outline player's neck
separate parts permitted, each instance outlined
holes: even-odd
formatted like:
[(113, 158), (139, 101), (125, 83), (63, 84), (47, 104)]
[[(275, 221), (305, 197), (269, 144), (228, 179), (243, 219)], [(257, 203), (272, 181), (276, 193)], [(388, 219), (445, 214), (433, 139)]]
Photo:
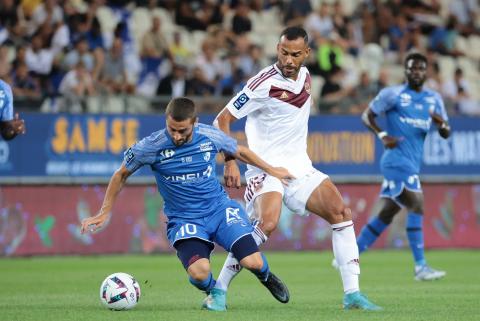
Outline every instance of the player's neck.
[(415, 85), (408, 84), (408, 88), (418, 93), (420, 93), (423, 89), (423, 85), (417, 86), (413, 86)]

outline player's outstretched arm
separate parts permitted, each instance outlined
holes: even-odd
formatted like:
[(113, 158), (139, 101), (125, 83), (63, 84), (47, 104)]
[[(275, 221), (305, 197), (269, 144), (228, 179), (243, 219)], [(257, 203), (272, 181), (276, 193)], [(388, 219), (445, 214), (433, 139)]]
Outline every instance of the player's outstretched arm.
[(361, 118), (366, 127), (370, 129), (382, 142), (386, 148), (392, 148), (396, 147), (397, 143), (397, 139), (393, 136), (389, 136), (387, 132), (381, 129), (377, 124), (375, 119), (377, 115), (368, 107), (362, 114)]
[[(240, 170), (234, 158), (228, 155), (225, 155), (224, 178), (226, 187), (233, 187), (240, 188), (241, 184)], [(225, 133), (230, 136), (230, 124), (237, 120), (230, 112), (228, 108), (224, 108), (217, 116), (213, 124), (213, 125), (221, 130)]]
[(17, 112), (14, 119), (9, 121), (4, 122), (0, 122), (0, 133), (4, 140), (10, 140), (14, 138), (18, 135), (20, 134), (24, 134), (26, 132), (24, 120), (19, 118), (19, 114)]
[(268, 174), (272, 176), (276, 177), (281, 180), (284, 184), (288, 184), (288, 180), (296, 178), (288, 172), (288, 170), (282, 167), (274, 167), (269, 164), (262, 159), (256, 154), (248, 148), (244, 146), (239, 145), (237, 151), (233, 156), (243, 162), (254, 166), (264, 171)]
[(431, 111), (430, 114), (433, 121), (436, 125), (438, 129), (438, 131), (441, 137), (445, 139), (449, 137), (451, 132), (451, 130), (450, 126), (447, 121), (442, 118), (442, 116)]
[(92, 232), (103, 226), (109, 215), (112, 207), (119, 193), (125, 184), (126, 180), (131, 174), (123, 163), (122, 166), (114, 173), (109, 182), (102, 206), (98, 214), (95, 216), (84, 219), (81, 224), (81, 233)]

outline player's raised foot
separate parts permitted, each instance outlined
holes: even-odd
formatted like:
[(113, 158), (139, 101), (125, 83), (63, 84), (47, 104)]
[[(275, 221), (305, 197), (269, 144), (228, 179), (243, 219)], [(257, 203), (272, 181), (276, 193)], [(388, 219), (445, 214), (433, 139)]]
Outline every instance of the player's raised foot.
[(202, 305), (202, 309), (205, 309), (211, 311), (225, 311), (227, 310), (226, 305), (226, 291), (220, 290), (222, 289), (213, 288), (206, 298), (204, 300)]
[(272, 273), (270, 272), (268, 277), (265, 281), (261, 281), (264, 286), (269, 290), (275, 299), (282, 303), (287, 303), (289, 300), (289, 291), (286, 285), (276, 276)]
[(359, 291), (357, 291), (352, 293), (346, 294), (344, 296), (343, 303), (343, 307), (345, 310), (358, 309), (372, 311), (378, 311), (383, 309), (370, 301), (369, 301), (367, 297)]
[(436, 270), (427, 265), (423, 265), (421, 266), (416, 266), (415, 269), (415, 280), (420, 281), (428, 281), (435, 280), (443, 278), (446, 274), (446, 272), (444, 271)]

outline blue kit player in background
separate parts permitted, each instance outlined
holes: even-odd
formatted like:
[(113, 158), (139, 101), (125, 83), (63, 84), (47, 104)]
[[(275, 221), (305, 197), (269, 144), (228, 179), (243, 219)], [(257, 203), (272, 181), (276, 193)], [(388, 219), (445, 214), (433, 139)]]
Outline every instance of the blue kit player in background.
[[(197, 123), (197, 117), (193, 101), (186, 98), (175, 98), (168, 105), (166, 111), (166, 128), (155, 132), (134, 145), (124, 153), (124, 163), (113, 175), (109, 183), (102, 206), (98, 214), (82, 221), (82, 233), (95, 230), (103, 225), (109, 216), (115, 200), (129, 176), (144, 165), (148, 165), (154, 173), (159, 191), (165, 202), (164, 212), (168, 218), (167, 235), (171, 244), (177, 251), (177, 255), (187, 272), (191, 283), (199, 289), (207, 293), (214, 292), (215, 281), (210, 270), (210, 255), (215, 242), (234, 254), (242, 266), (254, 273), (257, 277), (273, 294), (289, 298), (288, 288), (271, 272), (265, 256), (260, 253), (252, 235), (253, 228), (245, 212), (237, 202), (229, 198), (216, 176), (215, 170), (216, 155), (221, 152), (258, 167), (286, 183), (294, 177), (284, 168), (271, 166), (246, 147), (238, 145), (235, 140), (212, 126)], [(208, 302), (204, 302), (204, 308), (208, 308)]]
[(13, 109), (13, 96), (11, 88), (7, 83), (0, 79), (0, 134), (4, 140), (11, 140), (19, 134), (25, 134), (25, 124), (23, 119), (19, 119), (18, 112), (14, 118)]
[[(405, 73), (407, 80), (407, 84), (388, 87), (382, 90), (363, 113), (362, 118), (364, 124), (378, 136), (385, 148), (381, 161), (381, 169), (384, 179), (377, 207), (378, 211), (362, 230), (357, 240), (360, 253), (368, 249), (392, 221), (393, 217), (404, 207), (407, 211), (406, 227), (408, 239), (415, 263), (415, 280), (420, 281), (438, 279), (445, 276), (446, 272), (433, 269), (428, 266), (424, 254), (423, 222), (424, 218), (424, 200), (419, 178), (420, 167), (422, 162), (424, 141), (433, 121), (441, 137), (445, 139), (451, 134), (447, 116), (442, 99), (439, 93), (422, 87), (426, 79), (427, 61), (426, 57), (418, 53), (412, 53), (407, 56), (405, 62)], [(386, 118), (386, 130), (382, 130), (376, 123), (375, 118), (383, 113)]]

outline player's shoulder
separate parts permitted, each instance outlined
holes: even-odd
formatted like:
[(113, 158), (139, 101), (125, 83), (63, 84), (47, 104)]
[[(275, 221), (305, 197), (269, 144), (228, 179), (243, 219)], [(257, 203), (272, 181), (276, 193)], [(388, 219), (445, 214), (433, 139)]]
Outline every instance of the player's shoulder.
[(156, 131), (145, 137), (135, 144), (136, 149), (141, 149), (146, 152), (155, 152), (161, 149), (167, 145), (169, 141), (166, 133), (166, 129), (161, 129), (163, 130)]
[(217, 128), (215, 126), (203, 123), (197, 123), (195, 126), (195, 127), (197, 131), (200, 135), (204, 135), (208, 136), (210, 134), (214, 133), (218, 133), (220, 130)]
[(11, 91), (11, 87), (8, 83), (1, 79), (0, 80), (0, 91), (5, 91), (9, 92)]
[(424, 87), (424, 89), (423, 90), (426, 95), (427, 98), (432, 98), (436, 100), (441, 99), (441, 94), (437, 91), (428, 87)]
[(266, 67), (260, 71), (254, 76), (249, 79), (245, 87), (249, 90), (253, 92), (257, 92), (271, 85), (272, 78), (279, 74), (278, 70), (275, 68), (274, 64), (271, 65)]
[(399, 95), (406, 90), (407, 90), (407, 88), (405, 84), (398, 84), (400, 85), (395, 85), (387, 86), (380, 91), (386, 95), (397, 96)]

